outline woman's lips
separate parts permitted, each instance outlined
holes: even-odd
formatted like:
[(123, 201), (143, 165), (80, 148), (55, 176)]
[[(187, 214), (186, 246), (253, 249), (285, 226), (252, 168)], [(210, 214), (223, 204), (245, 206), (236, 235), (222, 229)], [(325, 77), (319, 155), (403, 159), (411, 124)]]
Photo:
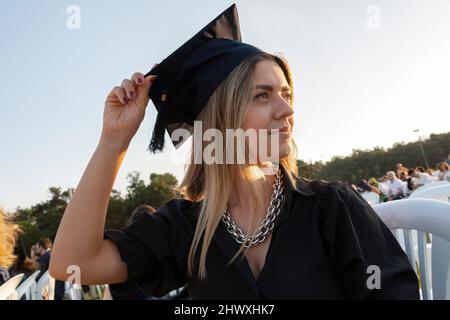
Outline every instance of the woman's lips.
[(269, 135), (270, 134), (274, 133), (278, 131), (279, 133), (279, 135), (289, 135), (291, 134), (291, 130), (290, 132), (289, 128), (282, 128), (278, 129), (272, 129), (269, 131)]

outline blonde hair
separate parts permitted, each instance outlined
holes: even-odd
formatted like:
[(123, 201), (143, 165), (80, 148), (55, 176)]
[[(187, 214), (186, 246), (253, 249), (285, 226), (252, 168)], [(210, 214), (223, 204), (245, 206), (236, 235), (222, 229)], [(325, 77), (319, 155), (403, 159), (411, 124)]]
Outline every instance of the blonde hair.
[[(196, 228), (189, 252), (187, 269), (190, 276), (194, 275), (194, 265), (198, 264), (197, 278), (204, 280), (206, 276), (206, 255), (213, 236), (218, 226), (232, 189), (234, 181), (242, 178), (244, 191), (250, 196), (250, 208), (256, 212), (264, 212), (262, 201), (257, 201), (263, 190), (265, 177), (255, 165), (227, 164), (198, 164), (194, 164), (194, 141), (192, 141), (191, 156), (191, 162), (187, 165), (184, 178), (177, 189), (186, 199), (197, 202), (202, 201)], [(274, 61), (280, 66), (291, 89), (292, 96), (290, 101), (291, 107), (293, 103), (293, 79), (288, 63), (282, 57), (264, 53), (260, 53), (247, 59), (237, 66), (220, 85), (209, 99), (198, 120), (202, 121), (202, 130), (213, 128), (217, 129), (225, 136), (226, 129), (237, 129), (242, 128), (248, 105), (253, 99), (254, 91), (254, 73), (257, 63), (264, 60)], [(297, 175), (298, 171), (296, 162), (297, 154), (297, 149), (293, 139), (291, 153), (285, 159), (280, 159), (280, 163), (292, 174)], [(198, 263), (193, 263), (199, 246), (201, 250)], [(240, 249), (232, 259), (229, 264), (246, 248), (242, 245)], [(202, 150), (206, 147), (204, 142)]]
[(3, 210), (0, 207), (0, 266), (7, 269), (15, 263), (16, 257), (14, 254), (14, 250), (17, 239), (20, 232), (18, 225), (12, 223)]
[(385, 174), (389, 177), (390, 176), (394, 176), (392, 177), (397, 178), (396, 173), (393, 171), (389, 171)]

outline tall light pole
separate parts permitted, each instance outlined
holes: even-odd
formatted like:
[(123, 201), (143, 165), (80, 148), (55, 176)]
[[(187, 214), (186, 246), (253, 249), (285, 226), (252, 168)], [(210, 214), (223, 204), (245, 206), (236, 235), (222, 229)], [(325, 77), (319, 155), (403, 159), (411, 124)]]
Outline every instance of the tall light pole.
[(68, 197), (69, 203), (72, 197), (74, 192), (74, 188), (68, 188)]
[[(418, 138), (419, 144), (424, 160), (426, 167), (427, 168), (429, 168), (428, 162), (426, 156), (423, 146), (423, 143), (422, 138), (420, 135)], [(420, 133), (418, 132), (421, 130), (417, 129), (413, 131), (416, 133)]]

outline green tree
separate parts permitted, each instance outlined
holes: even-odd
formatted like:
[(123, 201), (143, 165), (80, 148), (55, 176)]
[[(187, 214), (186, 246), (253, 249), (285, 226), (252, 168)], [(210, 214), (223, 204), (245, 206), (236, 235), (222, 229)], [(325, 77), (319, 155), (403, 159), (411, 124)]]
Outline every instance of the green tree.
[(50, 199), (32, 206), (31, 208), (25, 209), (18, 209), (15, 214), (15, 219), (16, 221), (23, 231), (22, 242), (27, 250), (41, 238), (49, 238), (53, 240), (60, 222), (68, 202), (68, 191), (62, 192), (60, 187), (49, 187)]
[(137, 207), (144, 204), (154, 206), (152, 207), (157, 208), (166, 202), (176, 197), (175, 188), (178, 182), (174, 175), (169, 173), (161, 174), (152, 173), (150, 176), (150, 182), (148, 185), (140, 178), (140, 174), (137, 172), (131, 172), (127, 177), (129, 183), (127, 189), (126, 199), (129, 215), (131, 215), (132, 211)]

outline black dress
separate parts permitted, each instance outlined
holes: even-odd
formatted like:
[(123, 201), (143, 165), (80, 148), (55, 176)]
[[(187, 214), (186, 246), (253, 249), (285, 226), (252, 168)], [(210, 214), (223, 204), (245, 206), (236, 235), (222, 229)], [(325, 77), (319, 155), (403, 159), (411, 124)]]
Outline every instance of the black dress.
[[(121, 230), (105, 230), (105, 237), (116, 243), (122, 259), (127, 265), (129, 275), (124, 288), (136, 288), (152, 296), (160, 296), (186, 284), (191, 299), (419, 299), (418, 280), (408, 261), (407, 257), (392, 234), (367, 202), (347, 184), (340, 182), (329, 182), (291, 177), (283, 167), (286, 199), (281, 212), (276, 220), (265, 264), (256, 280), (244, 256), (227, 267), (227, 263), (240, 247), (220, 221), (207, 255), (206, 264), (207, 277), (205, 282), (186, 276), (187, 258), (201, 204), (181, 199), (172, 200), (163, 205), (153, 215), (144, 215)], [(367, 286), (369, 278), (375, 273), (369, 266), (379, 267), (380, 289)]]

